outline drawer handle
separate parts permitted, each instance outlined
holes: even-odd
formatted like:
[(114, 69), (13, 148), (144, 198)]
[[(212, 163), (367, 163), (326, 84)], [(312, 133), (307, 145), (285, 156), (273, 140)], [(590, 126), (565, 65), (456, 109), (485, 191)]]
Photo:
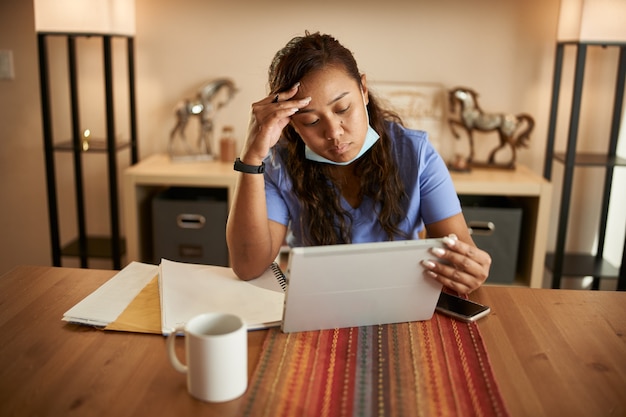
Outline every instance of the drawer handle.
[(203, 247), (200, 245), (193, 245), (181, 244), (178, 248), (179, 256), (183, 258), (190, 259), (199, 259), (203, 257)]
[(202, 215), (198, 214), (179, 214), (176, 219), (178, 227), (185, 229), (199, 229), (203, 228), (206, 222), (206, 218)]
[(468, 224), (469, 231), (471, 235), (482, 236), (489, 236), (493, 234), (495, 230), (495, 225), (493, 222), (485, 221), (469, 221)]

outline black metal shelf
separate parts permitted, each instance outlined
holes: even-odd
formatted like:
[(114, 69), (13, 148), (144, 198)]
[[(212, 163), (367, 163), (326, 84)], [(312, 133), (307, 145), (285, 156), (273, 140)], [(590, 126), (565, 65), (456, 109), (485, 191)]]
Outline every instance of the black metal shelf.
[[(616, 152), (621, 120), (626, 80), (626, 43), (622, 42), (596, 43), (592, 42), (557, 42), (556, 49), (551, 104), (544, 170), (544, 178), (551, 180), (553, 161), (562, 162), (564, 167), (555, 252), (546, 256), (546, 266), (552, 273), (552, 288), (560, 288), (562, 276), (593, 276), (592, 289), (598, 289), (602, 278), (618, 278), (617, 290), (626, 290), (626, 243), (625, 241), (620, 268), (615, 267), (603, 259), (610, 199), (615, 167), (626, 166), (626, 159), (619, 157)], [(613, 103), (613, 110), (607, 153), (576, 152), (587, 49), (591, 47), (618, 48), (619, 55)], [(574, 173), (576, 166), (581, 167), (604, 167), (605, 171), (598, 235), (597, 255), (573, 254), (565, 251)], [(572, 47), (576, 49), (574, 79), (566, 151), (559, 153), (554, 152), (564, 52), (565, 47)]]
[[(626, 159), (621, 157), (598, 153), (577, 153), (574, 158), (574, 165), (581, 166), (606, 167), (626, 166)], [(554, 159), (559, 162), (566, 163), (566, 154), (562, 152), (554, 154)]]
[[(70, 242), (61, 249), (62, 256), (79, 257), (86, 255), (91, 258), (100, 258), (111, 259), (114, 255), (112, 249), (112, 238), (105, 236), (87, 236), (85, 248), (81, 248), (81, 243), (79, 238), (75, 239)], [(120, 239), (119, 243), (122, 254), (126, 252), (126, 245), (124, 239)]]
[[(562, 274), (565, 276), (576, 277), (592, 276), (600, 278), (615, 279), (619, 277), (619, 269), (606, 260), (590, 254), (580, 253), (564, 253)], [(548, 253), (546, 257), (546, 265), (549, 270), (554, 270), (555, 264), (555, 253)]]
[[(89, 152), (104, 153), (108, 152), (109, 147), (105, 139), (89, 139), (87, 149), (81, 144), (78, 150), (81, 152)], [(73, 152), (75, 150), (75, 146), (71, 140), (61, 142), (54, 145), (54, 150), (59, 151)], [(125, 149), (131, 146), (130, 140), (125, 142), (121, 142), (114, 145), (114, 149), (117, 151)]]
[[(62, 266), (61, 256), (74, 256), (80, 258), (80, 266), (84, 268), (88, 267), (88, 258), (110, 258), (114, 269), (121, 269), (121, 260), (125, 250), (125, 243), (120, 234), (118, 168), (118, 151), (130, 147), (130, 165), (135, 164), (138, 160), (135, 96), (134, 40), (132, 36), (113, 34), (73, 33), (41, 32), (37, 36), (43, 132), (52, 260), (54, 266)], [(103, 78), (105, 98), (104, 109), (104, 116), (106, 131), (105, 138), (88, 138), (89, 148), (83, 147), (83, 137), (81, 133), (79, 97), (79, 79), (77, 58), (79, 46), (77, 40), (83, 37), (100, 39), (103, 57)], [(110, 237), (89, 236), (87, 230), (84, 183), (83, 178), (83, 154), (106, 154), (108, 176), (102, 179), (108, 183), (108, 192), (110, 223)], [(50, 86), (50, 68), (57, 66), (49, 64), (48, 37), (57, 37), (64, 38), (66, 42), (71, 130), (71, 140), (55, 143), (52, 126), (52, 115), (53, 99)], [(77, 238), (62, 248), (60, 243), (59, 206), (57, 200), (57, 184), (54, 152), (67, 152), (72, 154), (76, 208)], [(119, 143), (116, 139), (116, 126), (114, 102), (113, 38), (121, 38), (125, 41), (128, 70), (127, 75), (128, 85), (129, 141)]]

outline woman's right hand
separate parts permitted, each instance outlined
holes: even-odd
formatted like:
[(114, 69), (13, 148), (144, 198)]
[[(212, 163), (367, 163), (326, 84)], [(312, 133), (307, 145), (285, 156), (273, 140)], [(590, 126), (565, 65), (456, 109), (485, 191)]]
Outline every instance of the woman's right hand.
[[(262, 274), (276, 257), (284, 240), (287, 230), (286, 226), (268, 219), (265, 195), (264, 175), (244, 174), (239, 175), (238, 183), (231, 204), (226, 231), (231, 266), (239, 278), (246, 280), (255, 278)], [(299, 82), (290, 89), (267, 97), (253, 104), (251, 118), (246, 142), (240, 156), (244, 164), (260, 166), (272, 147), (277, 143), (284, 128), (289, 124), (292, 115), (308, 105), (311, 101), (310, 97), (295, 99), (299, 89)]]
[(299, 99), (293, 99), (298, 91), (300, 83), (296, 83), (293, 87), (286, 91), (271, 95), (257, 102), (252, 104), (252, 110), (246, 142), (242, 151), (241, 156), (242, 162), (251, 165), (260, 165), (263, 160), (267, 155), (271, 147), (275, 145), (279, 139), (284, 128), (289, 124), (292, 115), (308, 105), (312, 101), (310, 97)]

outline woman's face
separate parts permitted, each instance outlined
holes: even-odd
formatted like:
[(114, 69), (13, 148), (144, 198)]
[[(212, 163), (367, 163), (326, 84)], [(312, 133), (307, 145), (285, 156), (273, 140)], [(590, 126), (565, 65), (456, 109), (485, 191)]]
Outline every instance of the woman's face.
[(346, 162), (354, 158), (360, 151), (364, 142), (368, 128), (368, 119), (365, 106), (368, 102), (368, 97), (364, 74), (361, 81), (364, 89), (341, 68), (332, 67), (327, 68), (307, 74), (301, 81), (299, 89), (295, 98), (311, 97), (311, 103), (292, 117), (292, 125), (308, 147), (317, 154), (335, 162)]

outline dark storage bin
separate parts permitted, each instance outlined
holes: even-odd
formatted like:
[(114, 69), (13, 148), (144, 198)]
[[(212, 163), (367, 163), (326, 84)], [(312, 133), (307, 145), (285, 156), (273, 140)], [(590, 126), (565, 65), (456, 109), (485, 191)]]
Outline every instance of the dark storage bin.
[(183, 262), (228, 266), (229, 262), (228, 253), (225, 236), (225, 229), (228, 212), (227, 201), (227, 190), (219, 188), (192, 188), (172, 187), (156, 195), (152, 201), (153, 223), (153, 257), (156, 264), (160, 263), (161, 258)]
[(492, 263), (489, 277), (486, 283), (511, 283), (515, 280), (517, 265), (522, 218), (522, 209), (516, 206), (511, 200), (504, 197), (488, 197), (460, 196), (464, 215), (473, 239), (478, 247), (489, 253), (492, 258)]

